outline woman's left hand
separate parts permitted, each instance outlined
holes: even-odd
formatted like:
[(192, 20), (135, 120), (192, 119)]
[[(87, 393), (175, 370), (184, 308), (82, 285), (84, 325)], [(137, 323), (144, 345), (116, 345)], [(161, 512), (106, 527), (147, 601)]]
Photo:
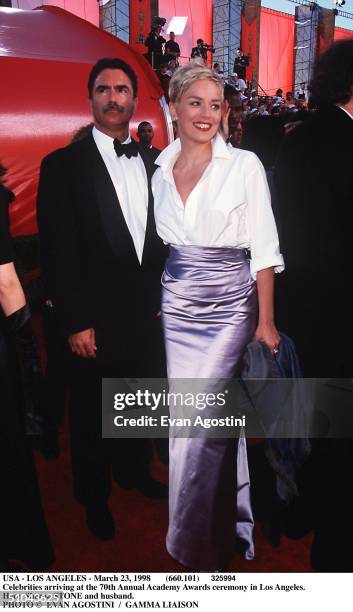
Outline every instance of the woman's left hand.
[(280, 336), (273, 322), (265, 323), (260, 322), (256, 330), (255, 335), (256, 340), (264, 342), (270, 350), (272, 354), (276, 354), (278, 351), (278, 347), (281, 340)]

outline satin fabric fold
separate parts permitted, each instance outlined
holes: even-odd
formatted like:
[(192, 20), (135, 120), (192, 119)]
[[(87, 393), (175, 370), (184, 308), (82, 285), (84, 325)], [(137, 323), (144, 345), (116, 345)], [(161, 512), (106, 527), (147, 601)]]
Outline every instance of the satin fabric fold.
[[(231, 248), (214, 248), (194, 246), (171, 246), (162, 279), (162, 315), (170, 390), (177, 385), (177, 379), (203, 379), (208, 392), (218, 392), (226, 379), (232, 378), (236, 373), (246, 346), (254, 334), (257, 316), (257, 298), (256, 285), (250, 274), (250, 268), (246, 250)], [(169, 525), (166, 541), (167, 551), (177, 560), (190, 568), (210, 571), (224, 568), (232, 556), (239, 538), (246, 558), (251, 559), (254, 555), (253, 532), (253, 518), (250, 499), (250, 486), (245, 437), (241, 430), (239, 440), (206, 438), (170, 438)]]

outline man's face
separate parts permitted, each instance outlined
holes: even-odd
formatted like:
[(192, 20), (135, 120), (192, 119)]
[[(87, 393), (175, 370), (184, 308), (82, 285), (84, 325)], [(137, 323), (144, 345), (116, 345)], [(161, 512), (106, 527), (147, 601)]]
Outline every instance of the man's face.
[(175, 40), (175, 34), (174, 32), (170, 32), (170, 40), (173, 41)]
[(124, 128), (128, 129), (129, 122), (135, 110), (138, 98), (134, 98), (132, 84), (128, 76), (122, 70), (116, 69), (104, 69), (97, 77), (93, 86), (92, 96), (90, 100), (90, 108), (94, 119), (94, 123), (96, 128), (109, 136), (114, 137), (120, 134)]
[(154, 134), (154, 132), (151, 124), (148, 123), (141, 126), (139, 128), (137, 133), (140, 143), (146, 146), (150, 146), (151, 145)]

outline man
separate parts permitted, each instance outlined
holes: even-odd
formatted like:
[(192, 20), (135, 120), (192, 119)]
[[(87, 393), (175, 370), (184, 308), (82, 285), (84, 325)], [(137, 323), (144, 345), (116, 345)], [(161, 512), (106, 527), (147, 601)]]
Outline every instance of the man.
[(204, 43), (203, 39), (199, 38), (196, 42), (197, 42), (197, 46), (192, 48), (191, 53), (191, 59), (200, 58), (206, 63), (207, 61), (207, 52), (210, 51), (214, 54), (215, 49), (211, 46)]
[(230, 84), (234, 87), (237, 92), (243, 95), (247, 87), (245, 82), (241, 77), (240, 79), (237, 73), (233, 73), (232, 75)]
[(241, 79), (246, 80), (246, 68), (249, 64), (249, 57), (245, 55), (241, 47), (240, 46), (237, 50), (237, 55), (234, 62), (233, 72), (237, 73), (237, 74)]
[(219, 63), (217, 61), (213, 66), (213, 71), (214, 71), (216, 75), (222, 83), (224, 86), (226, 82), (226, 79), (224, 73), (221, 69), (221, 67)]
[(152, 147), (152, 142), (154, 135), (153, 126), (147, 121), (143, 121), (138, 125), (137, 134), (138, 138), (141, 146), (145, 147), (148, 151), (152, 158), (153, 162), (155, 161), (159, 154), (160, 154), (161, 150), (153, 146)]
[(174, 32), (170, 32), (170, 37), (168, 41), (166, 42), (165, 47), (165, 55), (169, 57), (167, 57), (168, 61), (174, 57), (177, 61), (180, 56), (180, 48), (179, 44), (175, 41), (175, 34)]
[(68, 340), (72, 353), (72, 378), (69, 416), (70, 420), (73, 476), (75, 496), (85, 506), (88, 526), (98, 538), (108, 539), (114, 536), (114, 524), (107, 503), (111, 487), (110, 468), (116, 481), (124, 488), (136, 487), (147, 496), (160, 497), (166, 494), (163, 486), (149, 477), (150, 448), (146, 440), (101, 440), (101, 377), (139, 377), (160, 376), (162, 346), (158, 320), (160, 275), (164, 257), (164, 248), (155, 231), (150, 185), (153, 163), (147, 151), (130, 138), (129, 123), (137, 104), (137, 78), (131, 67), (121, 59), (100, 59), (90, 72), (88, 83), (89, 101), (95, 127), (88, 136), (48, 155), (42, 162), (38, 195), (38, 215), (43, 269), (62, 329)]
[[(294, 339), (305, 376), (321, 378), (353, 378), (352, 343), (352, 310), (351, 276), (353, 264), (351, 243), (352, 239), (353, 149), (353, 40), (335, 42), (319, 59), (309, 88), (311, 107), (317, 109), (310, 118), (289, 133), (279, 154), (275, 176), (281, 210), (280, 221), (282, 247), (286, 263), (286, 277), (279, 280), (280, 289), (278, 314), (277, 319), (282, 329)], [(313, 454), (302, 475), (302, 488), (305, 503), (312, 513), (312, 524), (315, 534), (311, 557), (312, 567), (322, 571), (353, 571), (352, 480), (352, 440), (346, 439), (313, 440)]]
[(306, 86), (305, 82), (302, 82), (300, 85), (299, 89), (296, 91), (296, 95), (295, 96), (297, 100), (301, 100), (305, 102), (306, 100)]
[(162, 30), (162, 26), (159, 24), (155, 24), (152, 28), (144, 42), (144, 45), (148, 48), (148, 52), (144, 55), (153, 68), (158, 68), (160, 64), (164, 61), (163, 50), (163, 44), (167, 42), (161, 34)]

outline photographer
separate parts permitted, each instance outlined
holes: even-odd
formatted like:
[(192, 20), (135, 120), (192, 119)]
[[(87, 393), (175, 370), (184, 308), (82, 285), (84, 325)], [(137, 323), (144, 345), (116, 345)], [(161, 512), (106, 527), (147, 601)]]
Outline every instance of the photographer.
[(148, 48), (148, 52), (144, 55), (153, 68), (158, 68), (163, 60), (163, 44), (166, 43), (166, 39), (161, 35), (162, 29), (166, 22), (167, 21), (163, 18), (158, 17), (153, 20), (150, 32), (145, 40), (144, 44)]
[(199, 38), (196, 42), (197, 42), (197, 46), (192, 48), (191, 55), (191, 59), (197, 58), (199, 57), (204, 60), (205, 63), (207, 60), (207, 52), (209, 51), (214, 54), (215, 49), (210, 45), (204, 43), (203, 39)]

